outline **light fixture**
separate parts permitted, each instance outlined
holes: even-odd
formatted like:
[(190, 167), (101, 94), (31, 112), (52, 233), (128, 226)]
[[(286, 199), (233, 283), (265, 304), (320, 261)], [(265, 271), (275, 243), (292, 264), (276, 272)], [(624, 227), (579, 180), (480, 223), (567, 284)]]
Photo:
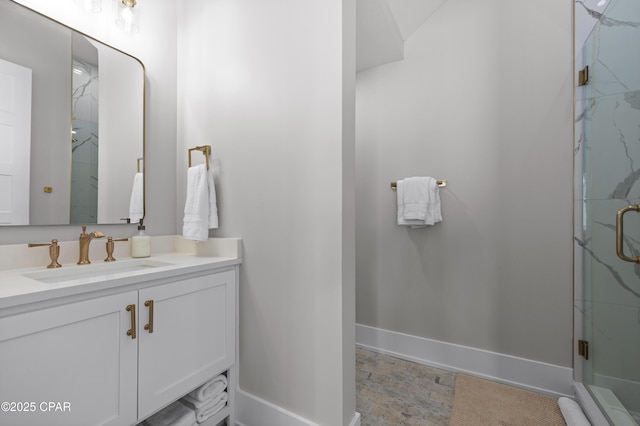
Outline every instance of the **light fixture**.
[(75, 4), (86, 12), (93, 13), (100, 13), (102, 10), (102, 0), (74, 0)]
[(128, 33), (139, 33), (139, 15), (138, 11), (135, 7), (137, 3), (136, 0), (116, 0), (116, 25)]

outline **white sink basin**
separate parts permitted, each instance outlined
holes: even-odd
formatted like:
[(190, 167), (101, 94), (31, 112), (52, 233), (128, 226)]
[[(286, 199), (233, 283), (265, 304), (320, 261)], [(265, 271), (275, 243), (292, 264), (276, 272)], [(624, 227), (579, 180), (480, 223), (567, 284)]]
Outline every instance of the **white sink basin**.
[(140, 259), (142, 260), (123, 261), (119, 261), (108, 263), (85, 265), (76, 265), (65, 269), (65, 267), (38, 272), (26, 273), (22, 276), (45, 283), (58, 283), (82, 279), (98, 277), (109, 277), (116, 274), (120, 274), (160, 267), (173, 265), (171, 263), (165, 262), (161, 262), (148, 259)]

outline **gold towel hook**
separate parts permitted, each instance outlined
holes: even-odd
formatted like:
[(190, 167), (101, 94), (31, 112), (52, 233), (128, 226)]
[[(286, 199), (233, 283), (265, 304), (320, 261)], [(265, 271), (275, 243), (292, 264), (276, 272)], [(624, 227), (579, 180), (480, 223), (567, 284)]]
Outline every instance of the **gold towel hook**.
[(192, 160), (191, 155), (192, 151), (197, 150), (202, 152), (205, 156), (205, 160), (207, 169), (209, 169), (210, 162), (211, 146), (209, 145), (204, 145), (188, 149), (188, 166), (192, 168)]

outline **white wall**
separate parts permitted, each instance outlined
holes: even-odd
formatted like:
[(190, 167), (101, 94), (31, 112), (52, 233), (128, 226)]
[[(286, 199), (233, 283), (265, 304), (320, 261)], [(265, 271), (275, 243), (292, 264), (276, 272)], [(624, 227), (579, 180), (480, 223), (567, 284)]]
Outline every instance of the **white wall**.
[(355, 204), (355, 162), (356, 158), (355, 141), (355, 100), (356, 78), (355, 72), (357, 63), (356, 52), (356, 13), (357, 7), (355, 1), (342, 1), (342, 59), (343, 63), (342, 90), (342, 136), (343, 140), (342, 149), (342, 378), (343, 400), (343, 425), (351, 425), (356, 407), (356, 389), (355, 330), (356, 277)]
[[(179, 3), (178, 226), (181, 230), (188, 147), (205, 144), (212, 145), (217, 184), (220, 229), (211, 235), (243, 237), (244, 257), (240, 278), (240, 386), (243, 390), (322, 425), (338, 425), (352, 418), (355, 410), (353, 312), (353, 210), (343, 198), (349, 198), (353, 190), (353, 100), (343, 101), (343, 94), (353, 94), (355, 68), (353, 51), (355, 18), (353, 1), (300, 2), (296, 0), (251, 1), (247, 0), (195, 0)], [(343, 49), (349, 50), (350, 60), (343, 60)]]
[[(58, 144), (52, 144), (51, 140), (62, 141), (69, 141), (71, 93), (71, 34), (50, 21), (26, 11), (21, 7), (11, 2), (2, 2), (0, 6), (0, 58), (30, 68), (32, 72), (31, 152), (40, 154), (31, 156), (30, 205), (29, 224), (69, 223), (70, 177), (69, 169), (71, 162), (71, 150), (64, 150)], [(31, 24), (34, 20), (43, 24), (34, 31), (27, 30), (35, 27)], [(42, 191), (45, 186), (53, 187), (54, 192), (49, 194)]]
[[(109, 6), (112, 2), (104, 1), (102, 13), (93, 15), (80, 11), (72, 1), (58, 2), (47, 0), (18, 0), (23, 4), (140, 59), (145, 64), (147, 81), (146, 94), (146, 201), (147, 215), (145, 222), (149, 235), (176, 234), (176, 212), (175, 143), (177, 106), (176, 93), (176, 8), (174, 0), (159, 0), (139, 2), (141, 21), (139, 34), (129, 35), (122, 32), (116, 27)], [(0, 244), (9, 244), (44, 241), (55, 238), (62, 241), (77, 239), (80, 232), (79, 226), (39, 226), (35, 227), (8, 227), (0, 229)], [(99, 225), (94, 228), (114, 237), (133, 235), (136, 231), (134, 225)]]
[[(449, 0), (405, 42), (405, 60), (359, 73), (357, 80), (356, 187), (357, 323), (569, 367), (572, 364), (572, 2), (492, 0)], [(444, 222), (432, 227), (414, 230), (395, 225), (395, 194), (388, 185), (392, 181), (414, 175), (429, 175), (449, 182), (441, 192)]]
[[(118, 52), (98, 46), (100, 58), (99, 65), (100, 72), (99, 133), (100, 142), (99, 147), (98, 212), (98, 222), (107, 223), (117, 223), (120, 219), (129, 217), (129, 209), (131, 189), (133, 185), (133, 179), (138, 167), (137, 159), (144, 157), (143, 147), (137, 142), (143, 139), (143, 126), (139, 125), (144, 119), (144, 98), (130, 95), (144, 92), (144, 70), (141, 64), (133, 58), (123, 55)], [(141, 161), (140, 166), (142, 171), (143, 164)]]

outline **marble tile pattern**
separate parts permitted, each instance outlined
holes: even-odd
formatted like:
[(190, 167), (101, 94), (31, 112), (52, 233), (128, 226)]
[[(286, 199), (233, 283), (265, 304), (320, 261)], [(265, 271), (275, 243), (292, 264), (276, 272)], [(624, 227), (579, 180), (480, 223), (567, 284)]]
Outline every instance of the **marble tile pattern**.
[[(586, 26), (583, 46), (576, 45), (576, 65), (578, 69), (589, 64), (589, 84), (576, 88), (575, 165), (576, 220), (574, 233), (576, 256), (576, 312), (581, 313), (590, 350), (590, 361), (586, 363), (583, 382), (610, 388), (629, 410), (640, 412), (640, 296), (640, 264), (624, 262), (616, 256), (616, 212), (624, 206), (640, 203), (640, 66), (640, 2), (633, 0), (577, 0), (576, 5), (576, 29)], [(629, 256), (640, 256), (640, 215), (631, 211), (625, 215), (624, 251)], [(582, 35), (575, 40), (580, 44)]]
[(361, 413), (361, 426), (372, 426), (411, 425), (418, 426), (443, 426), (448, 424), (452, 409), (456, 373), (446, 371), (357, 348), (356, 353), (356, 410)]
[(71, 149), (72, 161), (70, 223), (97, 223), (98, 169), (98, 156), (99, 146), (98, 127), (99, 89), (98, 68), (90, 63), (74, 58), (73, 63), (73, 88), (72, 99), (73, 129)]

